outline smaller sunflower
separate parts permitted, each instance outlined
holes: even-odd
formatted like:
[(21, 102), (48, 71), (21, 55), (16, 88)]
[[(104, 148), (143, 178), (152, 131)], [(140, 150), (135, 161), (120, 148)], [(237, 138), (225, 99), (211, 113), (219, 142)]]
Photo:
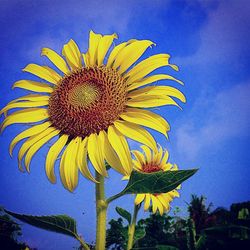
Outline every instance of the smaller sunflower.
[[(168, 162), (169, 154), (167, 150), (163, 150), (161, 146), (159, 147), (157, 152), (152, 151), (148, 146), (141, 146), (143, 153), (137, 150), (132, 151), (135, 158), (133, 161), (134, 168), (138, 171), (146, 173), (150, 173), (162, 171), (169, 171), (178, 170), (177, 164), (172, 164)], [(179, 197), (179, 193), (176, 189), (180, 189), (180, 185), (177, 188), (169, 192), (165, 193), (161, 193), (151, 194), (148, 193), (144, 194), (137, 194), (135, 200), (135, 204), (138, 205), (144, 201), (144, 209), (145, 211), (149, 209), (152, 202), (152, 211), (154, 214), (158, 210), (162, 216), (164, 212), (168, 212), (170, 209), (170, 203), (175, 197)]]

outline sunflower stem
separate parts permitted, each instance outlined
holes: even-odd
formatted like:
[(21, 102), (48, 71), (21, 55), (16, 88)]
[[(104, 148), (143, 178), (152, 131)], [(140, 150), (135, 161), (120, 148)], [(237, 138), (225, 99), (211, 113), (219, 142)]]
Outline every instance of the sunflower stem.
[(132, 221), (129, 226), (128, 229), (128, 239), (127, 250), (131, 250), (133, 246), (134, 242), (135, 226), (136, 226), (137, 216), (138, 212), (140, 208), (140, 205), (138, 205), (134, 204), (134, 208)]
[(96, 179), (99, 183), (96, 183), (96, 211), (97, 217), (96, 226), (96, 245), (95, 249), (98, 250), (105, 250), (106, 238), (106, 227), (107, 207), (107, 203), (105, 199), (104, 179), (104, 177), (100, 175), (100, 174), (96, 172)]

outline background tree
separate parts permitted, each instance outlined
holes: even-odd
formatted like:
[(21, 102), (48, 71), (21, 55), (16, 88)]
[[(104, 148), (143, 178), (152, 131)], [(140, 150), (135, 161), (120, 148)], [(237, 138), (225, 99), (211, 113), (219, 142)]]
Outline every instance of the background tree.
[(31, 249), (24, 243), (22, 243), (18, 242), (18, 236), (19, 238), (22, 234), (21, 227), (16, 223), (12, 220), (10, 216), (4, 213), (1, 213), (0, 216), (0, 248), (6, 250), (14, 250)]

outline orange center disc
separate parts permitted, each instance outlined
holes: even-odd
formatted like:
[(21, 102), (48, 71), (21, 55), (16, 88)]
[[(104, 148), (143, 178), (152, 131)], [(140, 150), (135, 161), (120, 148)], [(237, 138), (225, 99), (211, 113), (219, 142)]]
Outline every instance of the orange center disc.
[(124, 111), (127, 98), (127, 86), (124, 79), (114, 70), (103, 66), (101, 67), (97, 67), (83, 68), (63, 78), (50, 96), (49, 103), (49, 112), (50, 120), (54, 127), (73, 137), (79, 136), (83, 137), (88, 136), (93, 133), (97, 133), (102, 130), (106, 130), (114, 121), (118, 119), (120, 114)]

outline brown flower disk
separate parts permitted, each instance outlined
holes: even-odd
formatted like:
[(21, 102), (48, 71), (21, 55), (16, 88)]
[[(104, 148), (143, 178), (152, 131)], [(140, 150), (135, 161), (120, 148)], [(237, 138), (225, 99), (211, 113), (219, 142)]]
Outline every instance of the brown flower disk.
[(93, 133), (97, 133), (102, 130), (106, 130), (114, 121), (118, 119), (120, 114), (124, 111), (127, 97), (127, 88), (125, 80), (114, 70), (103, 66), (101, 67), (97, 67), (83, 68), (74, 72), (69, 75), (64, 77), (55, 88), (49, 100), (49, 116), (53, 126), (62, 131), (62, 133), (69, 135), (73, 137), (79, 136), (84, 137), (88, 136)]
[(162, 171), (162, 168), (161, 170), (160, 166), (150, 163), (148, 163), (142, 166), (142, 171), (145, 173), (150, 173)]

